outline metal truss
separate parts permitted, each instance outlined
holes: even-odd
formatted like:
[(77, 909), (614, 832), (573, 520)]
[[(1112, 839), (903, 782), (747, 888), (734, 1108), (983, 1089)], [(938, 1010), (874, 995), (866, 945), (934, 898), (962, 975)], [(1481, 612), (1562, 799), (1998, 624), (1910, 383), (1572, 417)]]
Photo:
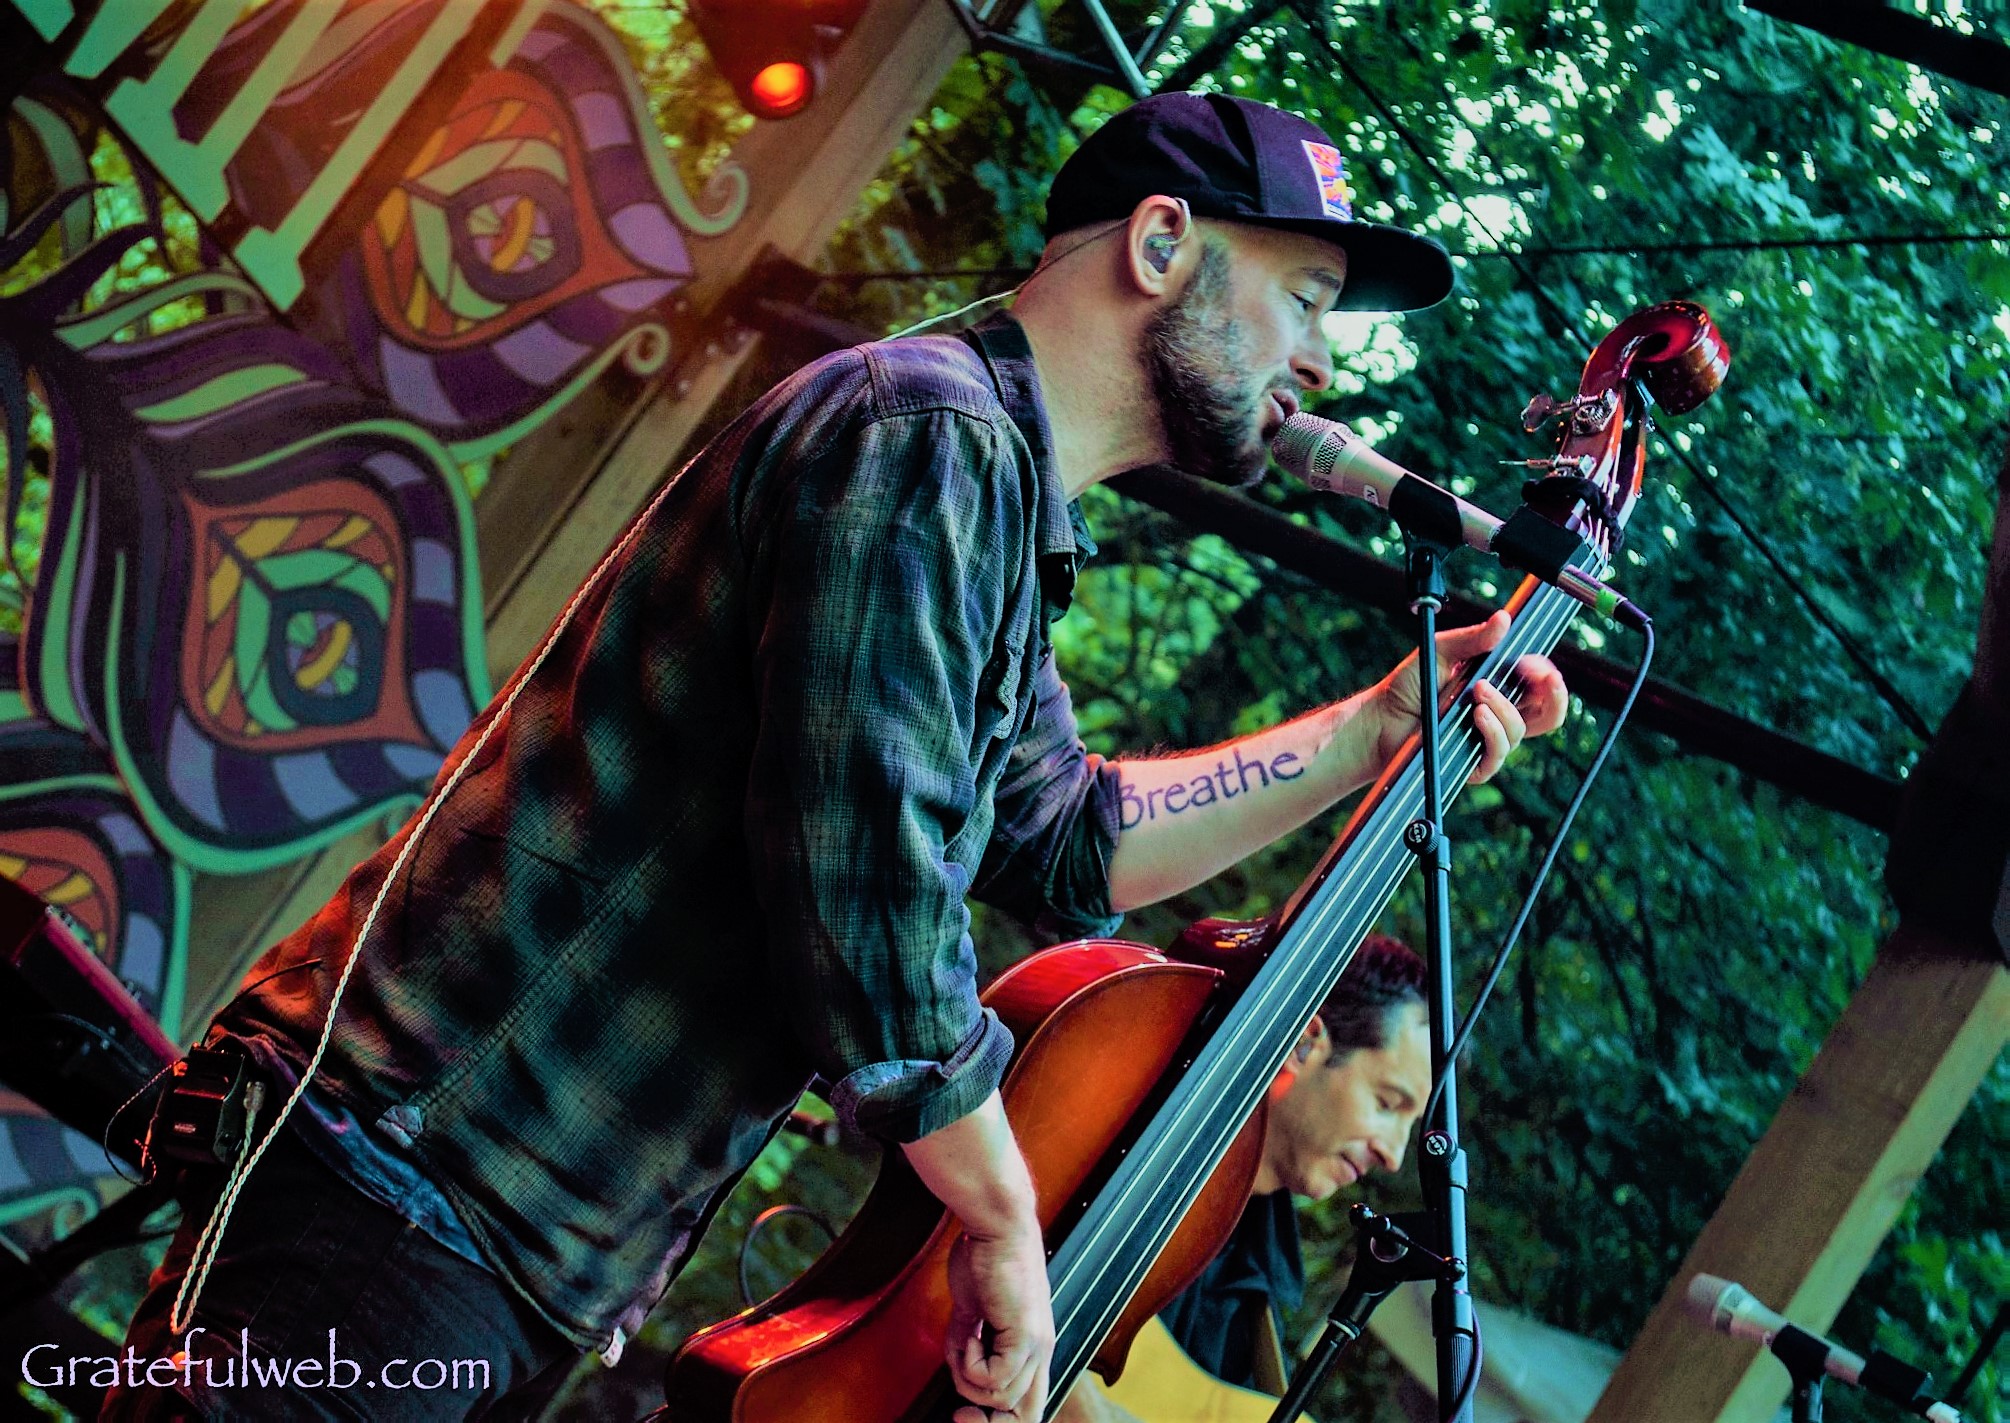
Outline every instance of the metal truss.
[(1103, 43), (1106, 57), (1079, 55), (1052, 47), (1044, 39), (1037, 9), (1027, 9), (1024, 0), (987, 0), (980, 9), (965, 0), (945, 0), (975, 50), (1001, 52), (1033, 67), (1072, 77), (1110, 84), (1127, 90), (1135, 99), (1149, 96), (1154, 90), (1142, 71), (1159, 55), (1193, 0), (1175, 0), (1134, 52), (1117, 29), (1102, 0), (1074, 0), (1085, 10)]

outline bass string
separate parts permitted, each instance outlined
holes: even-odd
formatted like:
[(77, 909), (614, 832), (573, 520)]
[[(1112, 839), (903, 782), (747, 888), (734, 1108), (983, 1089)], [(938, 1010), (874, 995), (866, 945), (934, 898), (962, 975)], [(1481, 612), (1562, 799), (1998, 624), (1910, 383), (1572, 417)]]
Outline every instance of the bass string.
[[(1348, 917), (1361, 917), (1363, 895), (1387, 899), (1377, 891), (1392, 878), (1388, 872), (1409, 853), (1394, 836), (1384, 835), (1375, 841), (1369, 857), (1350, 869), (1351, 889), (1328, 894), (1306, 912), (1306, 922), (1292, 940), (1329, 938)], [(1522, 621), (1529, 635), (1504, 642), (1499, 660), (1511, 662), (1528, 652), (1545, 650), (1552, 646), (1574, 614), (1574, 603), (1557, 597)], [(1455, 787), (1462, 786), (1483, 757), (1482, 743), (1460, 708), (1448, 713), (1446, 775)], [(1421, 805), (1422, 785), (1421, 763), (1413, 762), (1410, 775), (1398, 784), (1375, 818), (1380, 823), (1412, 820)], [(1295, 979), (1280, 975), (1268, 995), (1271, 1003), (1257, 1005), (1277, 1012), (1277, 1000), (1302, 999), (1309, 991), (1303, 976)], [(1307, 957), (1307, 969), (1318, 977), (1311, 986), (1321, 998), (1342, 969), (1330, 964), (1321, 969), (1314, 958)], [(1244, 1036), (1257, 1036), (1276, 1025), (1258, 1022), (1260, 1011), (1245, 1018)], [(1503, 690), (1511, 696), (1526, 689), (1518, 676), (1502, 678)], [(1280, 942), (1279, 956), (1289, 956), (1289, 945)], [(1366, 828), (1356, 843), (1372, 838)], [(1379, 912), (1379, 905), (1366, 914)]]
[[(1390, 860), (1398, 857), (1400, 849), (1393, 846), (1360, 866), (1358, 873), (1349, 877), (1363, 882), (1352, 895), (1326, 896), (1326, 903), (1313, 916), (1305, 934), (1291, 936), (1318, 938), (1329, 932), (1327, 921), (1346, 918), (1348, 910), (1358, 908), (1361, 890), (1372, 888), (1375, 881), (1386, 879)], [(1530, 617), (1519, 620), (1528, 636), (1505, 640), (1498, 661), (1517, 659), (1527, 651), (1541, 650), (1553, 642), (1568, 622), (1573, 609), (1567, 600), (1551, 600), (1551, 607), (1534, 609)], [(1470, 734), (1458, 734), (1453, 741), (1446, 769), (1454, 780), (1460, 782), (1475, 769), (1482, 754), (1478, 738)], [(1091, 1243), (1100, 1244), (1109, 1231), (1109, 1225), (1122, 1224), (1124, 1209), (1136, 1204), (1129, 1198), (1136, 1192), (1129, 1192), (1118, 1198), (1119, 1210), (1112, 1212), (1094, 1233)], [(1284, 980), (1278, 982), (1268, 997), (1296, 998), (1305, 995), (1302, 981)], [(1522, 689), (1519, 676), (1502, 678), (1503, 691), (1511, 695)], [(1253, 1013), (1245, 1021), (1250, 1025), (1244, 1036), (1262, 1036), (1257, 1019), (1261, 1014)], [(1099, 1256), (1106, 1260), (1112, 1257), (1108, 1251), (1089, 1250), (1085, 1258), (1092, 1260)], [(1326, 972), (1337, 979), (1339, 969), (1327, 964)], [(1200, 1144), (1189, 1137), (1186, 1147)], [(1192, 1151), (1179, 1151), (1181, 1156), (1192, 1156)], [(1170, 1165), (1174, 1163), (1159, 1162), (1153, 1164)], [(1147, 1259), (1154, 1252), (1146, 1250)]]
[[(1261, 1078), (1255, 1091), (1215, 1091), (1213, 1099), (1231, 1110), (1211, 1114), (1221, 1126), (1177, 1139), (1165, 1132), (1137, 1153), (1138, 1166), (1123, 1175), (1109, 1208), (1089, 1223), (1082, 1249), (1071, 1253), (1054, 1288), (1060, 1334), (1077, 1340), (1065, 1365), (1068, 1379), (1085, 1365), (1095, 1346), (1142, 1280), (1254, 1107), (1283, 1057), (1266, 1073), (1250, 1073), (1266, 1043), (1278, 1034), (1277, 1020), (1288, 1012), (1295, 1023), (1297, 1007), (1315, 986), (1321, 998), (1344, 969), (1344, 962), (1321, 964), (1309, 954), (1296, 973), (1278, 972), (1259, 1000), (1230, 1024), (1227, 1042), (1213, 1064), (1200, 1063), (1204, 1076), (1235, 1082)], [(1301, 942), (1329, 937), (1349, 917), (1372, 920), (1400, 882), (1400, 867), (1391, 875), (1391, 862), (1408, 853), (1396, 837), (1385, 837), (1366, 863), (1349, 868), (1347, 890), (1323, 895), (1308, 910), (1302, 932), (1287, 933), (1286, 941)], [(1576, 613), (1577, 603), (1555, 590), (1539, 585), (1500, 646), (1482, 662), (1481, 671), (1514, 700), (1528, 690), (1515, 665), (1524, 654), (1552, 649)], [(1441, 770), (1456, 792), (1480, 763), (1484, 749), (1460, 703), (1447, 713), (1441, 728), (1447, 747)], [(1422, 805), (1421, 765), (1413, 760), (1373, 819), (1384, 823), (1400, 814), (1405, 824)], [(1141, 1196), (1168, 1180), (1197, 1178), (1198, 1182), (1181, 1188), (1173, 1209), (1152, 1210)], [(1083, 1312), (1095, 1308), (1094, 1335), (1082, 1332)], [(1380, 899), (1362, 915), (1363, 899)], [(1287, 942), (1280, 942), (1279, 957), (1289, 953)]]

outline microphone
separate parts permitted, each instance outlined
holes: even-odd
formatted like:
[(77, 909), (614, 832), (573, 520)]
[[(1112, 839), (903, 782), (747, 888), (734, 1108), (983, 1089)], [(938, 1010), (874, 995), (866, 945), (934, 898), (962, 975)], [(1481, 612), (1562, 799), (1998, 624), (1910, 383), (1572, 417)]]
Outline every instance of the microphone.
[(1317, 490), (1356, 497), (1387, 511), (1405, 528), (1448, 545), (1461, 544), (1495, 556), (1503, 564), (1531, 574), (1556, 587), (1594, 611), (1641, 631), (1649, 621), (1641, 609), (1603, 582), (1570, 563), (1585, 545), (1573, 534), (1524, 505), (1506, 522), (1379, 455), (1343, 424), (1300, 412), (1288, 417), (1271, 440), (1271, 451), (1278, 464)]
[(1823, 1374), (1872, 1392), (1933, 1423), (1962, 1423), (1958, 1411), (1929, 1397), (1930, 1375), (1875, 1349), (1868, 1360), (1792, 1323), (1764, 1305), (1739, 1284), (1702, 1272), (1691, 1280), (1684, 1303), (1688, 1312), (1698, 1321), (1717, 1331), (1764, 1346), (1784, 1362), (1797, 1379), (1807, 1380)]

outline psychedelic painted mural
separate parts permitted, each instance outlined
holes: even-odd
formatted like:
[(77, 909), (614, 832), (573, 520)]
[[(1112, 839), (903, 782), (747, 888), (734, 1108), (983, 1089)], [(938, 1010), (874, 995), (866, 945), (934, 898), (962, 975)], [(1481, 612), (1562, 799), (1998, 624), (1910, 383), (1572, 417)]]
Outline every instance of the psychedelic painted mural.
[[(44, 64), (14, 91), (0, 162), (0, 403), (6, 453), (0, 552), (38, 547), (0, 646), (0, 871), (63, 909), (140, 1002), (180, 1033), (192, 878), (281, 865), (412, 807), (489, 694), (472, 508), (461, 468), (532, 431), (613, 363), (653, 375), (688, 345), (689, 236), (722, 233), (746, 211), (746, 176), (728, 164), (699, 203), (680, 184), (620, 43), (590, 11), (553, 0), (2, 0), (45, 46)], [(0, 1090), (0, 1224), (103, 1175), (103, 1155)]]
[(355, 242), (332, 261), (308, 308), (312, 331), (355, 361), (358, 385), (383, 396), (466, 459), (511, 442), (618, 358), (645, 375), (661, 368), (670, 354), (669, 326), (640, 316), (660, 309), (692, 273), (684, 233), (716, 234), (737, 219), (746, 204), (745, 178), (736, 167), (726, 171), (722, 206), (703, 211), (686, 196), (651, 123), (624, 54), (607, 29), (586, 12), (553, 5), (524, 37), (507, 65), (478, 72), (375, 203)]

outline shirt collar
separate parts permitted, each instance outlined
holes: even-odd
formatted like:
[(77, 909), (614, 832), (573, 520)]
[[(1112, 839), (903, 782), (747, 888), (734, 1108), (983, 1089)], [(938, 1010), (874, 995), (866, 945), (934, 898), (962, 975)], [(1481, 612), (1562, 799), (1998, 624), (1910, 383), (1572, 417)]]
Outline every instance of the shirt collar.
[[(1065, 497), (1031, 348), (1022, 326), (1008, 312), (998, 311), (962, 334), (982, 355), (990, 371), (1004, 409), (1020, 431), (1032, 453), (1040, 489), (1036, 548), (1042, 564), (1043, 582), (1048, 582), (1047, 569), (1051, 563), (1066, 562), (1062, 588), (1071, 586), (1075, 572), (1097, 550), (1078, 505)], [(1065, 608), (1068, 595), (1063, 591), (1059, 604)]]
[(1251, 1197), (1229, 1241), (1210, 1268), (1214, 1273), (1209, 1290), (1218, 1293), (1250, 1293), (1267, 1296), (1286, 1317), (1302, 1305), (1305, 1286), (1304, 1264), (1294, 1201), (1289, 1190), (1278, 1190), (1267, 1195)]

